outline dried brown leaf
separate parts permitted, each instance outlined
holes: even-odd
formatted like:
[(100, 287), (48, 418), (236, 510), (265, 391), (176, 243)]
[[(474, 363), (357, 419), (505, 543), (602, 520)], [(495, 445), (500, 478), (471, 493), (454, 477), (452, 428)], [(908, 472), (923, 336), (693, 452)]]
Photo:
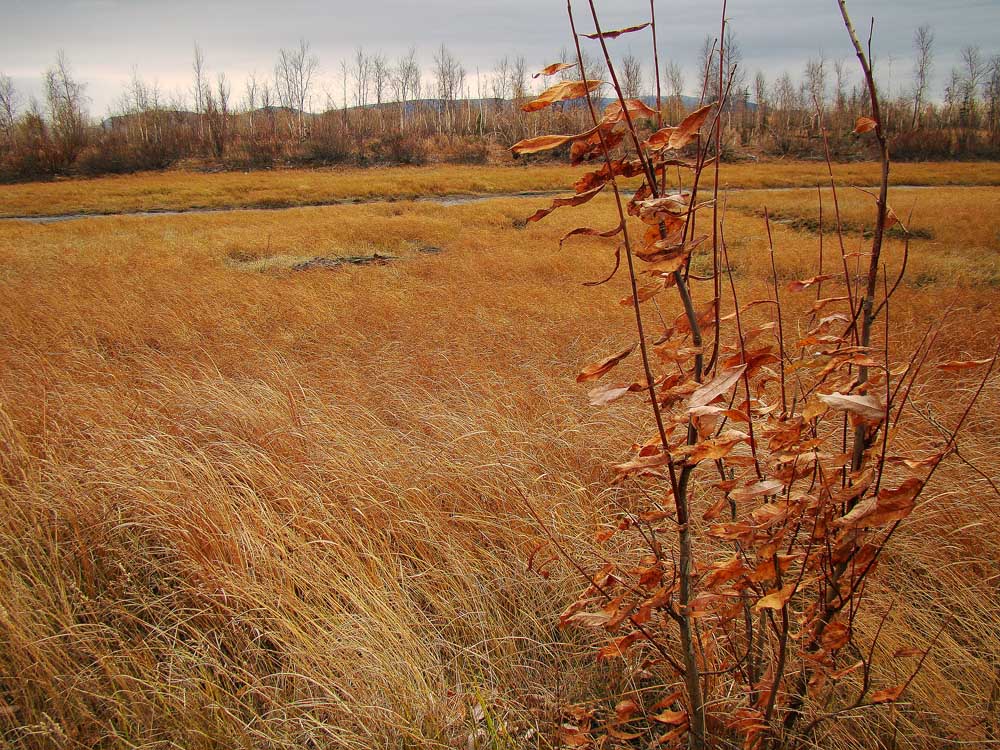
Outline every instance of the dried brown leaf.
[(577, 382), (585, 382), (598, 379), (616, 366), (621, 361), (630, 355), (636, 348), (635, 343), (633, 345), (596, 363), (586, 366), (577, 377)]
[(596, 80), (563, 81), (544, 91), (540, 96), (520, 108), (526, 112), (534, 112), (545, 108), (555, 103), (566, 101), (583, 97), (603, 85), (602, 81)]
[(882, 489), (876, 497), (867, 498), (861, 501), (848, 513), (834, 522), (835, 525), (845, 529), (869, 528), (899, 521), (907, 517), (915, 507), (915, 499), (923, 486), (923, 480), (909, 477), (898, 489)]
[(787, 604), (797, 587), (797, 583), (793, 582), (784, 586), (780, 589), (771, 592), (759, 600), (754, 606), (754, 610), (759, 612), (764, 609), (780, 610)]
[(596, 406), (601, 406), (609, 404), (619, 399), (630, 391), (630, 385), (609, 384), (596, 387), (587, 393), (590, 400), (590, 404)]
[(716, 103), (714, 102), (703, 106), (688, 115), (676, 128), (670, 136), (667, 147), (673, 150), (681, 149), (694, 139), (698, 132), (701, 128)]
[(610, 31), (604, 31), (599, 33), (585, 34), (580, 35), (592, 40), (597, 40), (601, 38), (608, 39), (614, 39), (625, 34), (635, 32), (646, 28), (650, 26), (650, 21), (646, 23)]
[(839, 411), (847, 411), (872, 424), (877, 424), (885, 418), (885, 407), (875, 395), (871, 394), (860, 395), (856, 394), (843, 394), (836, 392), (832, 394), (819, 394), (818, 398), (832, 409)]
[(992, 362), (992, 358), (977, 360), (952, 360), (938, 365), (938, 369), (948, 372), (957, 372), (978, 367)]
[(562, 62), (554, 63), (533, 74), (531, 78), (536, 79), (543, 76), (550, 76), (576, 66), (576, 63)]
[(870, 701), (873, 704), (893, 703), (899, 699), (906, 687), (906, 683), (890, 688), (876, 691), (871, 694)]
[(878, 123), (873, 119), (866, 116), (862, 116), (857, 118), (856, 124), (853, 133), (858, 134), (866, 133), (876, 129)]
[(570, 206), (578, 206), (587, 202), (593, 198), (603, 190), (604, 185), (602, 184), (592, 190), (571, 196), (555, 198), (552, 203), (548, 208), (538, 210), (538, 211), (526, 220), (529, 222), (535, 222), (544, 218), (558, 208)]
[(738, 381), (746, 369), (746, 364), (727, 368), (718, 373), (713, 380), (694, 391), (688, 401), (688, 409), (708, 404), (718, 397), (729, 391)]

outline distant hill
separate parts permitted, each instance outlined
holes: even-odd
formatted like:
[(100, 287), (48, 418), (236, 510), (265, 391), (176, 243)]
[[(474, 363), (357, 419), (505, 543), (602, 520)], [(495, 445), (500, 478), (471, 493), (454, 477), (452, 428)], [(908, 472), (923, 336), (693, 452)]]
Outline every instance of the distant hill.
[[(407, 101), (405, 106), (407, 113), (421, 107), (441, 112), (445, 101), (435, 97)], [(281, 106), (261, 107), (253, 111), (254, 116), (267, 115), (285, 115), (298, 118), (300, 113), (297, 109)], [(159, 110), (160, 113), (177, 122), (196, 123), (199, 115), (193, 111), (181, 110)], [(126, 127), (135, 114), (112, 115), (101, 122), (101, 128), (109, 130)], [(493, 98), (478, 98), (466, 100), (458, 100), (459, 105), (467, 103), (475, 108), (496, 106), (497, 100)], [(362, 109), (398, 111), (398, 102), (385, 102), (381, 104), (369, 104)], [(681, 99), (686, 109), (692, 109), (698, 106), (700, 102), (699, 98), (683, 95)], [(341, 112), (341, 108), (334, 108), (321, 113), (307, 112), (302, 113), (303, 118), (307, 120), (333, 112)], [(600, 109), (617, 100), (613, 97), (602, 97), (594, 101)], [(567, 109), (584, 106), (581, 100), (556, 105)], [(656, 96), (644, 96), (640, 99), (649, 106), (655, 108), (656, 104)], [(249, 113), (240, 111), (232, 114), (237, 117), (245, 117)], [(350, 106), (347, 111), (355, 111), (362, 108), (357, 106)], [(748, 105), (752, 111), (757, 106), (751, 101)], [(662, 102), (667, 103), (668, 97), (664, 96)]]

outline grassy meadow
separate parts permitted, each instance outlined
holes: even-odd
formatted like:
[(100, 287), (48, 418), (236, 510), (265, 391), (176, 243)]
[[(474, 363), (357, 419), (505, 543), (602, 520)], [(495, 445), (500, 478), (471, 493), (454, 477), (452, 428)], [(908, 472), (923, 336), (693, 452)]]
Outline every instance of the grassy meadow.
[[(610, 470), (650, 428), (639, 400), (596, 409), (573, 378), (581, 367), (632, 341), (625, 274), (600, 287), (582, 286), (610, 272), (614, 243), (589, 238), (559, 246), (559, 237), (574, 226), (613, 226), (613, 206), (605, 196), (526, 227), (523, 222), (546, 198), (504, 198), (450, 207), (410, 201), (247, 212), (0, 223), (0, 739), (12, 748), (554, 748), (560, 705), (573, 700), (611, 706), (630, 689), (619, 665), (596, 662), (590, 635), (556, 628), (558, 613), (577, 596), (582, 583), (570, 567), (553, 562), (545, 579), (526, 564), (539, 533), (526, 500), (585, 563), (598, 563), (594, 529), (634, 496)], [(854, 748), (988, 747), (1000, 730), (1000, 532), (996, 523), (1000, 392), (995, 374), (962, 439), (893, 543), (867, 594), (875, 601), (858, 627), (870, 635), (888, 608), (879, 649), (925, 644), (944, 628), (905, 701), (829, 724), (816, 747)], [(892, 339), (902, 354), (949, 308), (936, 359), (989, 357), (1000, 334), (1000, 187), (1000, 164), (900, 165), (892, 171), (896, 183), (938, 187), (894, 190), (889, 199), (904, 222), (913, 205), (907, 278), (890, 309)], [(354, 197), (559, 189), (573, 181), (568, 167), (428, 169), (199, 175), (181, 172), (1, 187), (0, 210), (6, 215), (297, 204)], [(726, 165), (725, 236), (742, 302), (770, 295), (770, 267), (762, 207), (772, 212), (777, 272), (782, 281), (814, 275), (820, 237), (816, 185), (826, 183), (824, 164)], [(941, 439), (939, 427), (955, 423), (976, 383), (975, 374), (940, 377), (929, 369), (902, 439), (913, 444)], [(839, 193), (849, 252), (858, 248), (875, 202), (847, 188)], [(293, 270), (309, 258), (375, 255), (394, 256), (380, 264)], [(877, 170), (865, 164), (837, 167), (841, 183), (872, 184)], [(667, 294), (646, 309), (650, 326), (679, 314), (677, 300)], [(888, 658), (884, 685), (904, 680), (912, 665)], [(839, 263), (836, 236), (823, 234), (826, 264)], [(903, 257), (895, 234), (886, 252), (890, 274)], [(712, 283), (695, 281), (695, 300), (708, 300)], [(824, 225), (834, 220), (829, 190), (824, 194)]]
[[(545, 162), (518, 166), (442, 166), (335, 169), (321, 170), (285, 169), (270, 171), (208, 173), (179, 170), (97, 178), (25, 183), (0, 187), (0, 217), (85, 213), (99, 214), (201, 208), (276, 208), (385, 198), (399, 200), (423, 196), (515, 193), (525, 191), (555, 191), (569, 189), (581, 170), (564, 165)], [(738, 189), (808, 187), (829, 184), (825, 164), (803, 161), (776, 161), (760, 164), (749, 162), (727, 165), (721, 177), (724, 186)], [(927, 162), (893, 164), (893, 184), (937, 186), (1000, 185), (1000, 163)], [(879, 179), (879, 165), (873, 161), (838, 165), (836, 176), (841, 185), (874, 185)], [(714, 170), (705, 171), (711, 185), (714, 180)]]

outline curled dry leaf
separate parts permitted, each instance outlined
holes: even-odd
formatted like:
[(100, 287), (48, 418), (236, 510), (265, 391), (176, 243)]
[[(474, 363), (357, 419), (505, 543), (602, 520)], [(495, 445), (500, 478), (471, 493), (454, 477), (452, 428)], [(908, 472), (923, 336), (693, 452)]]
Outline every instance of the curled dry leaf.
[(614, 39), (625, 34), (635, 32), (646, 28), (650, 26), (650, 21), (642, 24), (615, 30), (589, 34), (582, 34), (580, 35), (592, 40), (597, 40), (601, 38), (608, 39)]
[(581, 193), (571, 196), (555, 198), (550, 206), (544, 209), (540, 209), (534, 214), (526, 220), (529, 222), (535, 222), (544, 218), (558, 208), (569, 206), (576, 206), (581, 205), (589, 201), (604, 189), (605, 185), (602, 184), (592, 190)]
[(624, 699), (615, 706), (615, 713), (616, 717), (619, 722), (625, 722), (632, 718), (640, 709), (639, 703), (632, 699)]
[(876, 691), (871, 696), (869, 701), (873, 704), (893, 703), (899, 699), (906, 687), (906, 683), (894, 687)]
[(703, 106), (690, 114), (676, 127), (665, 127), (652, 134), (643, 144), (649, 149), (664, 149), (677, 150), (683, 148), (695, 138), (715, 104), (714, 102)]
[(656, 118), (657, 112), (639, 99), (625, 99), (625, 110), (623, 109), (620, 101), (614, 101), (607, 105), (603, 113), (602, 124), (615, 124), (625, 119), (624, 112), (627, 111), (630, 117), (649, 118)]
[(903, 456), (886, 456), (886, 462), (892, 464), (900, 464), (914, 470), (926, 470), (934, 467), (945, 457), (945, 452), (938, 452), (929, 456), (920, 459)]
[(778, 494), (784, 490), (784, 483), (778, 480), (765, 480), (742, 488), (736, 489), (730, 492), (730, 497), (737, 502), (744, 502), (761, 496)]
[(816, 284), (835, 278), (835, 274), (823, 274), (806, 279), (791, 281), (787, 286), (788, 290), (796, 293)]
[(621, 245), (615, 250), (615, 264), (610, 274), (605, 278), (599, 281), (583, 282), (583, 286), (598, 286), (608, 282), (613, 278), (619, 269), (621, 257)]
[(777, 590), (771, 592), (759, 600), (754, 606), (754, 610), (759, 612), (764, 609), (781, 610), (788, 602), (794, 593), (797, 587), (797, 583), (793, 582), (784, 586)]
[(866, 133), (876, 129), (878, 123), (873, 119), (866, 116), (862, 116), (857, 119), (853, 133), (858, 134)]
[(609, 384), (602, 386), (598, 386), (587, 393), (590, 400), (590, 404), (596, 406), (602, 406), (616, 401), (630, 391), (630, 385)]
[(818, 299), (811, 308), (811, 313), (819, 312), (822, 308), (835, 303), (849, 300), (848, 296), (836, 296), (838, 297), (833, 297)]
[(573, 167), (595, 157), (603, 156), (603, 152), (605, 145), (609, 152), (618, 146), (624, 139), (624, 130), (615, 131), (613, 125), (600, 125), (600, 132), (596, 133), (588, 138), (575, 141), (570, 149), (570, 162)]
[(666, 147), (669, 142), (672, 135), (678, 128), (669, 126), (661, 129), (652, 134), (649, 138), (644, 141), (642, 145), (649, 149), (661, 149)]
[(909, 478), (897, 489), (882, 489), (876, 497), (871, 497), (861, 501), (847, 514), (834, 522), (835, 525), (845, 529), (869, 528), (899, 521), (907, 517), (915, 507), (915, 500), (923, 485), (923, 480), (915, 478)]
[(978, 367), (993, 362), (992, 358), (977, 360), (952, 360), (938, 365), (938, 369), (948, 372), (957, 372)]
[(739, 556), (735, 556), (727, 560), (716, 564), (710, 567), (702, 581), (702, 586), (706, 588), (711, 588), (735, 579), (746, 570)]
[(598, 660), (604, 660), (619, 657), (624, 657), (629, 648), (643, 637), (641, 631), (636, 631), (625, 636), (614, 639), (610, 643), (599, 650), (598, 655)]
[(630, 355), (635, 349), (637, 345), (633, 345), (596, 363), (589, 365), (583, 369), (576, 379), (578, 383), (590, 381), (598, 379), (616, 366), (621, 361)]
[(629, 307), (634, 305), (637, 300), (640, 304), (651, 299), (666, 289), (668, 285), (662, 280), (657, 281), (639, 288), (635, 296), (631, 295), (622, 298), (619, 302), (620, 306)]
[(641, 163), (637, 160), (630, 160), (620, 159), (611, 161), (610, 165), (606, 163), (602, 164), (600, 168), (594, 171), (586, 173), (574, 183), (574, 190), (578, 193), (586, 191), (606, 183), (616, 176), (620, 176), (628, 178), (641, 174), (643, 170)]
[(526, 112), (534, 112), (545, 108), (553, 104), (583, 97), (603, 85), (603, 81), (597, 80), (564, 81), (557, 84), (544, 91), (540, 96), (520, 108)]
[(687, 714), (685, 710), (675, 711), (668, 709), (650, 717), (655, 721), (659, 723), (675, 726), (687, 723)]
[(543, 76), (550, 76), (576, 66), (576, 63), (562, 62), (554, 63), (533, 74), (531, 78), (536, 79)]
[(563, 236), (560, 240), (560, 245), (570, 238), (576, 236), (588, 236), (604, 238), (610, 238), (622, 232), (622, 225), (618, 225), (612, 229), (604, 231), (588, 227), (580, 227), (572, 230)]
[(795, 554), (793, 555), (775, 555), (765, 560), (757, 565), (748, 577), (751, 582), (758, 583), (777, 579), (777, 572), (784, 574), (789, 569), (792, 563), (802, 559), (802, 555)]
[(849, 642), (851, 634), (850, 627), (846, 624), (839, 622), (833, 622), (825, 629), (821, 638), (821, 644), (827, 651), (839, 650)]
[(664, 466), (670, 462), (671, 458), (668, 454), (661, 452), (649, 455), (639, 456), (628, 462), (614, 466), (615, 471), (624, 477), (633, 474), (645, 474), (649, 473), (656, 474), (658, 469)]
[(831, 394), (819, 394), (818, 398), (833, 410), (850, 412), (865, 421), (874, 424), (880, 423), (885, 418), (885, 407), (875, 395), (871, 394), (862, 395), (854, 394), (843, 394), (836, 392)]
[(905, 226), (891, 207), (887, 206), (885, 222), (885, 229), (888, 229), (898, 224), (904, 232), (908, 234), (909, 232), (906, 226)]
[(611, 615), (603, 611), (598, 612), (577, 612), (564, 619), (564, 624), (573, 624), (590, 628), (600, 628), (605, 626), (611, 618)]
[(712, 102), (703, 106), (689, 114), (676, 128), (670, 136), (667, 147), (674, 150), (681, 149), (693, 140), (705, 122), (716, 102)]
[(702, 235), (686, 242), (677, 240), (683, 235), (678, 232), (655, 242), (651, 245), (636, 250), (636, 255), (645, 262), (666, 264), (656, 270), (661, 273), (667, 268), (675, 271), (678, 266), (666, 262), (678, 260), (683, 263), (692, 252), (703, 242), (707, 239), (708, 235)]
[(725, 457), (740, 443), (749, 440), (749, 435), (736, 430), (727, 430), (715, 438), (703, 441), (690, 446), (684, 446), (678, 452), (682, 453), (687, 456), (687, 465), (693, 465), (706, 460), (717, 460)]
[(708, 383), (703, 385), (692, 393), (688, 401), (688, 409), (709, 404), (714, 399), (727, 392), (736, 384), (746, 369), (746, 364), (727, 368), (718, 373), (714, 379)]
[(596, 128), (583, 133), (572, 135), (544, 135), (532, 138), (525, 139), (514, 144), (510, 149), (515, 154), (525, 155), (537, 153), (548, 150), (554, 149), (573, 141), (588, 138), (596, 132)]
[(685, 192), (635, 202), (640, 217), (644, 220), (651, 220), (655, 222), (664, 213), (676, 215), (687, 212), (689, 195)]

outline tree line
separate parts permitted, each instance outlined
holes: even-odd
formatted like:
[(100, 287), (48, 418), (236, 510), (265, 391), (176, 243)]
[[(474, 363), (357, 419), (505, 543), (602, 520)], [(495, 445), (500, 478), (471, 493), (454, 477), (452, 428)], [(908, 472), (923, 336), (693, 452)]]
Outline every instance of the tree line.
[[(522, 56), (502, 58), (490, 72), (472, 74), (444, 44), (436, 49), (426, 70), (413, 48), (394, 59), (358, 48), (350, 59), (339, 62), (333, 88), (319, 85), (320, 61), (304, 39), (296, 47), (279, 50), (272, 72), (266, 75), (250, 74), (238, 91), (224, 72), (211, 73), (201, 46), (193, 48), (190, 92), (168, 95), (133, 71), (108, 117), (99, 121), (90, 116), (86, 88), (62, 52), (44, 75), (44, 101), (23, 98), (10, 77), (0, 73), (0, 179), (15, 180), (71, 173), (98, 174), (162, 168), (188, 158), (228, 167), (264, 167), (276, 164), (474, 162), (508, 158), (507, 145), (542, 132), (577, 132), (590, 126), (586, 109), (569, 103), (528, 120), (520, 107), (542, 88)], [(723, 122), (723, 156), (820, 156), (825, 132), (834, 158), (864, 158), (863, 145), (848, 135), (856, 118), (868, 113), (863, 81), (852, 79), (846, 60), (809, 59), (798, 77), (787, 71), (771, 81), (761, 72), (748, 76), (737, 37), (729, 33), (723, 55), (716, 54), (717, 41), (706, 37), (689, 80), (679, 62), (668, 59), (659, 70), (649, 70), (629, 52), (618, 63), (624, 94), (660, 106), (668, 122), (676, 122), (701, 102), (721, 99), (720, 82), (729, 90)], [(923, 25), (914, 32), (912, 67), (904, 83), (885, 80), (882, 87), (896, 94), (887, 97), (883, 119), (895, 159), (991, 158), (1000, 154), (1000, 55), (987, 56), (973, 44), (962, 50), (960, 65), (951, 70), (941, 98), (933, 96), (934, 32)], [(586, 78), (606, 79), (604, 63), (585, 57)], [(563, 79), (580, 77), (575, 66), (560, 73)]]

